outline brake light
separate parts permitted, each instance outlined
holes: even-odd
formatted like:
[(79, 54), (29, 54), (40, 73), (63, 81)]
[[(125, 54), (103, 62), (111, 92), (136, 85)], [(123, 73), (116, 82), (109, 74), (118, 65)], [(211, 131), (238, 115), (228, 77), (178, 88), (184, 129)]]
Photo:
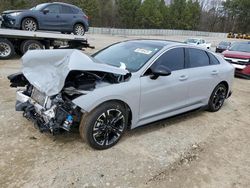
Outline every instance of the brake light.
[(88, 20), (90, 18), (86, 15), (83, 15), (84, 18)]

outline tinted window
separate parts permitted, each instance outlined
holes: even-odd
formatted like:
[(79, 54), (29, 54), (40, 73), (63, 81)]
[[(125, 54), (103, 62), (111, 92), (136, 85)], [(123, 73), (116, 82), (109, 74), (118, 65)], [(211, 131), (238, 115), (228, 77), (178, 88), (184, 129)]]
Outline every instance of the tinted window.
[(196, 67), (200, 67), (209, 65), (209, 58), (206, 52), (202, 50), (198, 49), (194, 49), (190, 48), (188, 49), (189, 59), (189, 63), (188, 67), (191, 68)]
[(49, 13), (60, 13), (60, 6), (58, 5), (50, 5), (45, 8), (45, 9), (49, 10)]
[(218, 60), (213, 54), (209, 53), (208, 54), (210, 59), (210, 63), (211, 65), (220, 64)]
[(167, 67), (172, 71), (179, 70), (184, 68), (184, 48), (175, 48), (177, 49), (172, 49), (163, 54), (162, 56), (158, 58), (156, 62), (155, 62), (153, 66), (162, 65), (163, 65)]
[(78, 14), (80, 11), (80, 10), (76, 8), (72, 8), (74, 14)]
[(71, 7), (62, 5), (62, 13), (65, 14), (73, 14), (73, 11)]

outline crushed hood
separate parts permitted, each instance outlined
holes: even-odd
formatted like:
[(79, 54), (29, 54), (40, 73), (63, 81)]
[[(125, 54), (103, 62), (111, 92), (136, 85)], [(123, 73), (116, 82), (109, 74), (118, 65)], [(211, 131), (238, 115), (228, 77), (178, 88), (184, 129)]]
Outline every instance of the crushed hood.
[(61, 91), (64, 86), (65, 80), (70, 71), (74, 70), (85, 71), (96, 71), (117, 74), (121, 75), (125, 75), (130, 72), (126, 70), (109, 65), (98, 62), (93, 58), (89, 56), (78, 50), (65, 50), (59, 49), (57, 50), (36, 50), (28, 51), (22, 58), (22, 71), (27, 80), (35, 87), (40, 91), (44, 93), (49, 96), (57, 94)]

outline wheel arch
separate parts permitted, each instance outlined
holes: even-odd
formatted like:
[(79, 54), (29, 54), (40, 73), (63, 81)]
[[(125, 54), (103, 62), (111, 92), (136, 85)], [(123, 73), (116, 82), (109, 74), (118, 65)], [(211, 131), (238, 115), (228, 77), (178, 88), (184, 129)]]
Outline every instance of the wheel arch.
[(131, 108), (130, 107), (126, 102), (120, 99), (109, 99), (111, 100), (107, 100), (100, 103), (91, 110), (91, 111), (106, 103), (115, 102), (116, 102), (122, 105), (125, 109), (127, 113), (127, 118), (128, 126), (129, 130), (132, 124), (132, 117), (133, 117)]
[(228, 82), (224, 80), (225, 81), (222, 81), (217, 85), (221, 84), (225, 85), (227, 90), (227, 95), (229, 91), (229, 86)]
[(38, 20), (35, 16), (29, 15), (27, 16), (23, 16), (25, 17), (21, 18), (20, 25), (20, 30), (22, 27), (22, 22), (25, 20), (23, 19), (30, 18), (34, 19), (37, 24), (38, 28), (37, 29), (41, 28), (40, 27)]
[(86, 32), (87, 27), (85, 23), (82, 21), (78, 21), (80, 20), (76, 21), (73, 25), (73, 31), (76, 24), (80, 24), (83, 25), (83, 26)]

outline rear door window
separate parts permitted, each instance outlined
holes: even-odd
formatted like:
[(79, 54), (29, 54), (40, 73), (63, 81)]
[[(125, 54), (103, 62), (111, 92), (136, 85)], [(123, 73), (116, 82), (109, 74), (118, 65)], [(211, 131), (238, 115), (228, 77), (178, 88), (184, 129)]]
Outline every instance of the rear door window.
[(73, 14), (74, 13), (72, 8), (68, 6), (63, 5), (61, 6), (62, 8), (62, 13), (65, 14)]
[(76, 8), (72, 8), (74, 14), (78, 14), (80, 11), (80, 10)]
[(189, 59), (188, 64), (188, 68), (200, 67), (207, 66), (211, 63), (209, 63), (209, 58), (206, 52), (202, 50), (193, 48), (189, 48), (188, 51), (188, 55)]
[(208, 53), (208, 55), (210, 59), (210, 64), (213, 65), (220, 64), (219, 60), (212, 54), (210, 53)]
[(159, 57), (156, 61), (153, 66), (156, 66), (161, 65), (165, 66), (171, 70), (172, 71), (174, 71), (184, 69), (184, 48), (177, 48), (169, 50)]

